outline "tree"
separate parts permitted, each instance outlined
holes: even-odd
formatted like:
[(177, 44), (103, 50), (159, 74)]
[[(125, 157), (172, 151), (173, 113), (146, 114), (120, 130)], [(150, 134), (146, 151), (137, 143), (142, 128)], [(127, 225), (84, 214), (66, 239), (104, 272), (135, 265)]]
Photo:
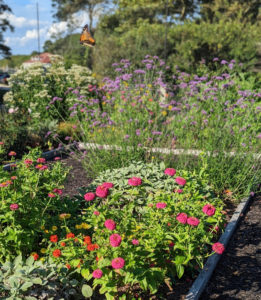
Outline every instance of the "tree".
[[(3, 43), (3, 33), (9, 29), (9, 30), (13, 31), (13, 27), (10, 23), (6, 18), (0, 18), (0, 55), (7, 57), (11, 55), (11, 51), (10, 47), (9, 47), (4, 44)], [(11, 10), (9, 6), (4, 3), (4, 0), (0, 0), (0, 16), (1, 16), (6, 12), (11, 12)]]
[(93, 21), (96, 14), (97, 15), (101, 9), (106, 7), (105, 6), (111, 1), (107, 0), (52, 0), (52, 6), (56, 9), (56, 13), (53, 15), (59, 20), (67, 20), (67, 19), (72, 17), (72, 15), (80, 11), (87, 11), (89, 18), (89, 28), (92, 32), (93, 25)]

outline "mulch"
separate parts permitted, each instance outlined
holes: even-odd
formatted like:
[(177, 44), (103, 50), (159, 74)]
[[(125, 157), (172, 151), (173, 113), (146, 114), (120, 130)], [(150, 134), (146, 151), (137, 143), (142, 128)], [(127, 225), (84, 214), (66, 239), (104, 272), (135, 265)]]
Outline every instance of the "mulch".
[[(211, 299), (228, 300), (236, 299), (253, 300), (261, 300), (261, 195), (253, 199), (244, 215), (242, 216), (238, 227), (229, 243), (225, 252), (222, 256), (207, 286), (200, 299), (203, 300)], [(85, 187), (93, 180), (85, 171), (80, 162), (71, 158), (67, 158), (62, 161), (72, 168), (65, 184), (64, 195), (72, 196), (78, 193), (78, 187)], [(162, 299), (183, 300), (193, 282), (187, 279), (182, 282), (177, 282), (172, 292), (165, 289), (166, 293), (164, 298), (152, 298), (155, 299)], [(227, 209), (229, 215), (233, 215), (233, 210), (235, 207), (232, 203)]]

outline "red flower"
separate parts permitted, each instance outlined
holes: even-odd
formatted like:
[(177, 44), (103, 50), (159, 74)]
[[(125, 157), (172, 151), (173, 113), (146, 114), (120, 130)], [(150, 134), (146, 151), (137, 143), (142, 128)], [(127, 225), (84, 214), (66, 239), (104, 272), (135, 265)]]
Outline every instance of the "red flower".
[(89, 251), (93, 251), (99, 248), (100, 247), (96, 244), (91, 244), (87, 246), (87, 250)]
[(175, 179), (176, 183), (182, 186), (184, 186), (186, 184), (186, 180), (184, 178), (180, 177), (176, 177)]
[(58, 236), (56, 235), (51, 235), (50, 237), (50, 241), (54, 243), (58, 242)]
[(7, 154), (10, 156), (16, 156), (16, 152), (12, 151), (11, 151)]
[(164, 172), (166, 175), (173, 176), (176, 174), (176, 170), (173, 168), (166, 168)]
[(65, 248), (66, 244), (65, 242), (61, 242), (60, 244), (63, 248), (64, 246)]
[(137, 177), (133, 177), (129, 179), (128, 180), (128, 184), (132, 186), (138, 186), (142, 184), (142, 179)]
[(71, 269), (70, 263), (69, 265), (67, 262), (66, 267), (68, 270)]
[(96, 189), (96, 195), (101, 198), (106, 198), (108, 196), (109, 190), (107, 187), (100, 185), (102, 186), (98, 186)]
[(53, 193), (51, 191), (49, 194), (48, 192), (48, 197), (52, 198), (57, 196)]
[(37, 161), (39, 163), (45, 163), (46, 161), (46, 159), (44, 158), (38, 158)]
[(91, 237), (90, 236), (86, 236), (85, 238), (84, 236), (84, 243), (85, 245), (89, 245), (93, 242), (91, 242)]
[(70, 238), (74, 238), (75, 236), (76, 235), (72, 233), (68, 233), (67, 235), (66, 233), (66, 238), (69, 239)]
[(218, 242), (216, 244), (215, 242), (212, 246), (212, 250), (218, 254), (222, 254), (225, 250), (225, 249), (224, 245)]
[(53, 254), (53, 256), (58, 258), (59, 257), (60, 257), (62, 253), (61, 252), (59, 249), (55, 249), (57, 250), (54, 250), (52, 254)]
[(55, 188), (54, 187), (53, 192), (59, 195), (62, 195), (62, 189)]
[(36, 253), (32, 254), (32, 255), (35, 261), (38, 260), (39, 256), (37, 253)]

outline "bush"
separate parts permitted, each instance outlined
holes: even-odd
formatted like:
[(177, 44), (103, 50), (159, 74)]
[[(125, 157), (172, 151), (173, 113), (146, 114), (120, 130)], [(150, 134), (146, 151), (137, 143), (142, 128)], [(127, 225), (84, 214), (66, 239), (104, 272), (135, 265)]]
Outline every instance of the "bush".
[(165, 169), (164, 163), (158, 164), (146, 164), (139, 162), (125, 168), (103, 172), (89, 188), (83, 189), (77, 199), (82, 202), (82, 214), (68, 217), (64, 214), (60, 215), (60, 223), (55, 234), (46, 234), (45, 241), (49, 240), (48, 246), (45, 252), (48, 257), (53, 257), (59, 264), (61, 263), (71, 271), (77, 270), (89, 283), (94, 289), (99, 286), (99, 292), (106, 295), (107, 300), (121, 295), (120, 290), (125, 287), (124, 296), (133, 295), (133, 287), (137, 286), (148, 294), (155, 294), (165, 279), (169, 278), (182, 277), (185, 271), (192, 272), (198, 266), (202, 268), (205, 258), (209, 256), (211, 246), (217, 239), (216, 233), (222, 231), (224, 220), (222, 212), (223, 205), (221, 200), (215, 197), (213, 191), (207, 184), (203, 168), (200, 175), (183, 170)]

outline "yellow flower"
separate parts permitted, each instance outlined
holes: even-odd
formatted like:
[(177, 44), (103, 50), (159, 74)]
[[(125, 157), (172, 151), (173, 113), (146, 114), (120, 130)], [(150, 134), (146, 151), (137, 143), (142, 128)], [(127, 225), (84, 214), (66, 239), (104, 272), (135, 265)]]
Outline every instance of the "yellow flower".
[(154, 155), (153, 157), (152, 155), (152, 159), (155, 159)]
[(89, 229), (91, 226), (90, 225), (86, 223), (82, 223), (81, 225), (83, 229)]
[(44, 230), (45, 233), (49, 233), (49, 230)]
[(58, 229), (57, 226), (52, 226), (52, 230), (55, 231)]
[(46, 252), (46, 249), (44, 248), (43, 248), (39, 251), (43, 254), (47, 253)]
[(168, 108), (170, 110), (172, 110), (173, 106), (171, 105), (169, 105)]
[(71, 216), (71, 214), (67, 213), (63, 213), (59, 215), (59, 217), (61, 220), (70, 218)]
[(45, 229), (45, 226), (42, 226), (40, 227), (42, 231), (43, 230)]
[(167, 115), (167, 112), (166, 111), (162, 111), (162, 115), (165, 116)]
[(44, 259), (46, 258), (42, 257), (41, 256), (40, 261), (44, 262), (46, 260)]
[(82, 225), (75, 225), (76, 230), (77, 229), (81, 229), (82, 227)]

